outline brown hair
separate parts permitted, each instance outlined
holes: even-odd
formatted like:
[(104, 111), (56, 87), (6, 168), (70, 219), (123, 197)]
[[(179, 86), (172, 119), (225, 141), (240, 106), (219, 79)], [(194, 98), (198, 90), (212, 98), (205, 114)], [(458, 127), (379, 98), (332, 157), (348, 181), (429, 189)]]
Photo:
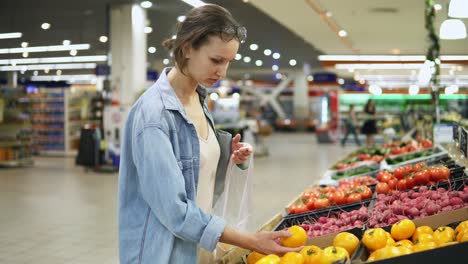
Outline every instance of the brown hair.
[(173, 58), (176, 64), (183, 73), (187, 63), (184, 52), (184, 48), (190, 47), (197, 49), (208, 42), (209, 36), (217, 36), (227, 42), (233, 39), (237, 39), (239, 42), (244, 43), (246, 36), (246, 31), (244, 27), (241, 27), (228, 10), (220, 6), (212, 4), (209, 4), (193, 9), (187, 13), (184, 21), (177, 24), (177, 31), (175, 39), (167, 39), (161, 44), (173, 53)]

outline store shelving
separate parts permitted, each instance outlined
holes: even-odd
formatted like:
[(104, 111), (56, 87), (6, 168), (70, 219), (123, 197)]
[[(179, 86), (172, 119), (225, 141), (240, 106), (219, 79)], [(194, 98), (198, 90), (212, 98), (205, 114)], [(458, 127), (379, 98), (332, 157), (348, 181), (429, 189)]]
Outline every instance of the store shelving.
[(28, 166), (33, 164), (31, 146), (32, 148), (32, 128), (30, 120), (31, 108), (30, 102), (27, 98), (23, 88), (4, 88), (0, 89), (0, 167), (9, 167)]

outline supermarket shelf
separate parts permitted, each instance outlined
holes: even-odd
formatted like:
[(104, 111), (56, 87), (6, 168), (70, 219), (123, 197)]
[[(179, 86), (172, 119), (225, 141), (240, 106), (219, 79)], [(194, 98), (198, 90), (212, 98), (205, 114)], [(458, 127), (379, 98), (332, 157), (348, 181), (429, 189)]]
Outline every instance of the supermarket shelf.
[(26, 158), (24, 159), (12, 160), (4, 161), (0, 161), (0, 167), (13, 167), (28, 166), (32, 166), (34, 163), (32, 159), (30, 158)]
[(30, 98), (30, 102), (35, 103), (40, 103), (57, 102), (62, 102), (64, 101), (64, 97), (57, 97), (55, 98)]
[(63, 132), (64, 130), (64, 128), (53, 128), (41, 129), (37, 129), (33, 128), (34, 131), (41, 132), (49, 133), (50, 132)]
[(35, 113), (43, 113), (60, 112), (64, 112), (64, 108), (43, 108), (39, 109), (34, 109), (30, 112)]
[(65, 151), (63, 150), (39, 150), (39, 155), (42, 156), (65, 156)]
[(30, 146), (33, 144), (31, 141), (12, 141), (14, 142), (8, 141), (0, 141), (0, 147), (2, 148), (13, 147)]
[(32, 123), (62, 123), (65, 121), (62, 119), (34, 119), (33, 118)]

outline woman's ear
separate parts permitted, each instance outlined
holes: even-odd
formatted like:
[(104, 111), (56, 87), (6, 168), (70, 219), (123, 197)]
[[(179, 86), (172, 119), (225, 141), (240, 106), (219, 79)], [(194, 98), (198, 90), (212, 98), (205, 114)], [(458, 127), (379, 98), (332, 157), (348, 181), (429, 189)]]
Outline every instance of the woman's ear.
[(182, 49), (184, 56), (185, 59), (190, 59), (191, 54), (193, 49), (189, 43), (185, 43), (182, 48)]

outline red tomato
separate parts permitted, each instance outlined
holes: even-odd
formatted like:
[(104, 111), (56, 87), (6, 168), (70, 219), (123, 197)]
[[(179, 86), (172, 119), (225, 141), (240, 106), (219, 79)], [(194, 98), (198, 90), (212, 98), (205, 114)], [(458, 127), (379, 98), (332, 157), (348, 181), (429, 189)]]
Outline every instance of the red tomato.
[(406, 172), (407, 175), (411, 173), (415, 172), (415, 169), (412, 164), (407, 164), (404, 168)]
[(391, 153), (394, 155), (397, 155), (401, 153), (401, 149), (398, 147), (394, 147), (391, 149)]
[(368, 199), (372, 197), (372, 192), (370, 188), (366, 186), (361, 186), (360, 189), (362, 189), (361, 195), (362, 199)]
[(387, 183), (381, 182), (376, 185), (376, 192), (380, 194), (387, 194), (390, 190), (389, 185)]
[(441, 167), (440, 169), (441, 177), (440, 175), (441, 180), (443, 180), (444, 181), (449, 179), (450, 177), (450, 169), (449, 169), (446, 167)]
[(297, 214), (307, 212), (308, 210), (307, 206), (303, 204), (299, 205), (298, 205), (296, 209), (296, 213), (299, 213)]
[(289, 208), (289, 213), (291, 214), (295, 214), (297, 209), (297, 205), (293, 204), (295, 205), (291, 205)]
[(321, 209), (329, 206), (330, 204), (330, 202), (328, 198), (320, 198), (316, 200), (315, 200), (314, 204), (314, 208), (317, 209)]
[(425, 169), (427, 169), (428, 166), (427, 165), (425, 162), (420, 162), (416, 164), (415, 168), (417, 171), (421, 171)]
[(406, 179), (401, 179), (398, 181), (397, 188), (399, 190), (406, 190), (407, 188), (406, 183)]
[(349, 195), (348, 195), (346, 199), (347, 204), (348, 203), (352, 203), (361, 201), (362, 199), (361, 195), (357, 193), (353, 193)]
[(412, 174), (410, 177), (409, 175), (406, 179), (406, 188), (409, 189), (410, 189), (416, 186), (416, 182), (414, 177)]
[(386, 170), (382, 170), (384, 171), (380, 171), (377, 175), (377, 180), (381, 182), (382, 182), (382, 177), (384, 177), (384, 175), (391, 174)]
[(306, 204), (307, 209), (309, 210), (313, 210), (315, 209), (314, 204), (315, 204), (315, 200), (314, 198), (310, 198)]
[(304, 204), (308, 202), (310, 198), (311, 194), (310, 192), (304, 192), (302, 195), (302, 201)]
[(405, 177), (406, 173), (405, 169), (402, 167), (398, 167), (394, 170), (393, 174), (395, 178), (396, 177), (398, 179), (403, 179)]
[(392, 179), (387, 182), (388, 185), (391, 190), (392, 190), (396, 189), (398, 182), (398, 178), (397, 180), (394, 176)]
[(346, 199), (344, 193), (341, 191), (336, 191), (330, 198), (331, 202), (336, 203), (334, 204), (340, 205), (346, 203)]
[(430, 173), (426, 173), (425, 171), (420, 171), (416, 173), (414, 177), (416, 184), (420, 185), (424, 185), (428, 182), (430, 181)]
[(431, 176), (431, 180), (436, 182), (441, 181), (447, 180), (450, 176), (450, 171), (448, 168), (442, 167), (435, 167), (437, 168), (432, 168), (430, 171)]
[(425, 148), (431, 148), (433, 145), (432, 141), (428, 139), (424, 139), (422, 142), (422, 146)]
[(387, 182), (393, 178), (393, 176), (391, 174), (387, 173), (388, 174), (384, 174), (381, 178), (381, 182)]
[(336, 169), (338, 170), (342, 170), (342, 169), (346, 168), (346, 165), (342, 163), (340, 163), (336, 165)]
[(322, 192), (325, 194), (327, 194), (332, 192), (335, 191), (335, 188), (331, 186), (328, 186), (324, 188), (323, 187)]

